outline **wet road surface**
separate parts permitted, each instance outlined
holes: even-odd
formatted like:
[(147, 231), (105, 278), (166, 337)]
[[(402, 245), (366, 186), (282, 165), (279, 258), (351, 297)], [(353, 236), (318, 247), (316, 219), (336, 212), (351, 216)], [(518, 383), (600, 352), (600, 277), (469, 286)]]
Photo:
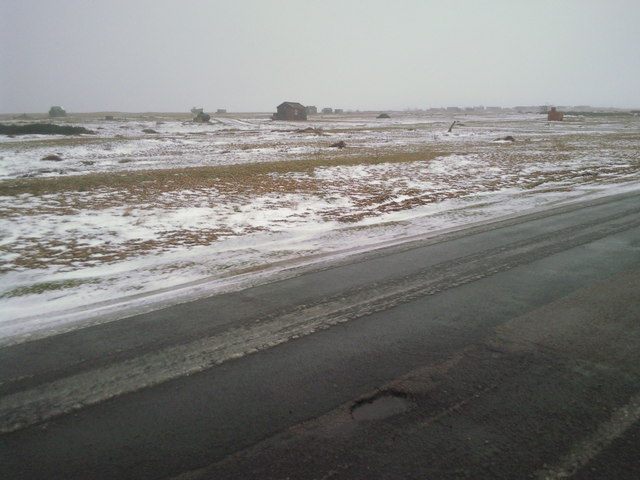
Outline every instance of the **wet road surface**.
[(638, 472), (638, 421), (640, 409), (640, 192), (567, 206), (461, 230), (360, 256), (288, 279), (34, 341), (4, 347), (0, 351), (0, 478), (57, 478), (522, 478), (606, 478), (607, 472)]

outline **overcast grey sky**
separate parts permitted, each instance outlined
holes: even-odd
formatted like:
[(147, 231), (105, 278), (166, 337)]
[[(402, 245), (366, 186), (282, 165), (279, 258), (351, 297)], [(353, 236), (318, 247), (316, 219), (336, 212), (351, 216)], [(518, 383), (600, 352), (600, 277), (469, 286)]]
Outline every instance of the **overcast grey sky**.
[(188, 111), (192, 106), (233, 111), (272, 111), (285, 99), (315, 106), (351, 109), (397, 109), (448, 106), (495, 105), (504, 106), (544, 104), (640, 107), (640, 0), (313, 0), (0, 0), (0, 113), (45, 112), (52, 105), (62, 105), (72, 112), (103, 111)]

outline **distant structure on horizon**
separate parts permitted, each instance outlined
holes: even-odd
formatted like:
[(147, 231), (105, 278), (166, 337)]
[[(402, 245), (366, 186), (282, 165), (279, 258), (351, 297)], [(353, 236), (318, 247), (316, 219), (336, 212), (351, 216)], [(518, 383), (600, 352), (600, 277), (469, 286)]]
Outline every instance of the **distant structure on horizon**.
[(48, 112), (49, 116), (50, 117), (54, 118), (55, 117), (64, 117), (67, 115), (66, 111), (63, 107), (59, 106), (52, 106)]
[(308, 115), (316, 115), (318, 112), (318, 110), (316, 106), (307, 106), (305, 107)]
[(201, 111), (197, 114), (193, 120), (194, 122), (199, 123), (208, 123), (211, 119), (210, 115), (205, 113)]
[(557, 111), (556, 107), (551, 107), (551, 108), (547, 115), (548, 119), (548, 121), (562, 121), (563, 119), (564, 114), (561, 112)]
[(273, 120), (301, 121), (307, 121), (307, 111), (305, 106), (300, 103), (296, 102), (284, 102), (277, 106), (277, 112), (272, 116)]

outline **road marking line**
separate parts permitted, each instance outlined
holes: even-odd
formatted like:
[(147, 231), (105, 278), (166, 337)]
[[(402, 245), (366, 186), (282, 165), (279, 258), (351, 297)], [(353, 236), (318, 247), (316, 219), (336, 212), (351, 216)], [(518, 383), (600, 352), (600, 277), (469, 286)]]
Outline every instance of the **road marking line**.
[(640, 419), (640, 393), (630, 399), (629, 403), (615, 410), (609, 420), (600, 424), (593, 434), (580, 442), (574, 445), (572, 449), (554, 465), (547, 466), (535, 474), (535, 478), (542, 480), (553, 480), (567, 478), (571, 476), (588, 463), (615, 440), (623, 434)]

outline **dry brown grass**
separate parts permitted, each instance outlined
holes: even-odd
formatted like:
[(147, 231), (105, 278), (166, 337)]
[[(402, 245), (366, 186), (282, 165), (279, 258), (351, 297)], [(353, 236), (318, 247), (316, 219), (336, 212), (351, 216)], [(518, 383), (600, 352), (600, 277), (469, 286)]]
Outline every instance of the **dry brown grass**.
[(130, 192), (143, 191), (169, 191), (218, 187), (222, 184), (231, 182), (239, 187), (243, 185), (251, 189), (258, 188), (257, 193), (263, 193), (265, 178), (275, 174), (302, 173), (311, 173), (316, 167), (349, 166), (362, 164), (371, 165), (385, 163), (399, 163), (429, 160), (443, 153), (426, 149), (421, 151), (388, 153), (375, 155), (336, 156), (317, 158), (306, 158), (288, 161), (268, 162), (222, 166), (194, 167), (179, 169), (128, 171), (113, 173), (97, 173), (73, 176), (34, 178), (22, 178), (0, 181), (0, 195), (11, 196), (23, 194), (40, 195), (67, 192), (82, 192), (100, 188), (114, 190), (126, 190)]

